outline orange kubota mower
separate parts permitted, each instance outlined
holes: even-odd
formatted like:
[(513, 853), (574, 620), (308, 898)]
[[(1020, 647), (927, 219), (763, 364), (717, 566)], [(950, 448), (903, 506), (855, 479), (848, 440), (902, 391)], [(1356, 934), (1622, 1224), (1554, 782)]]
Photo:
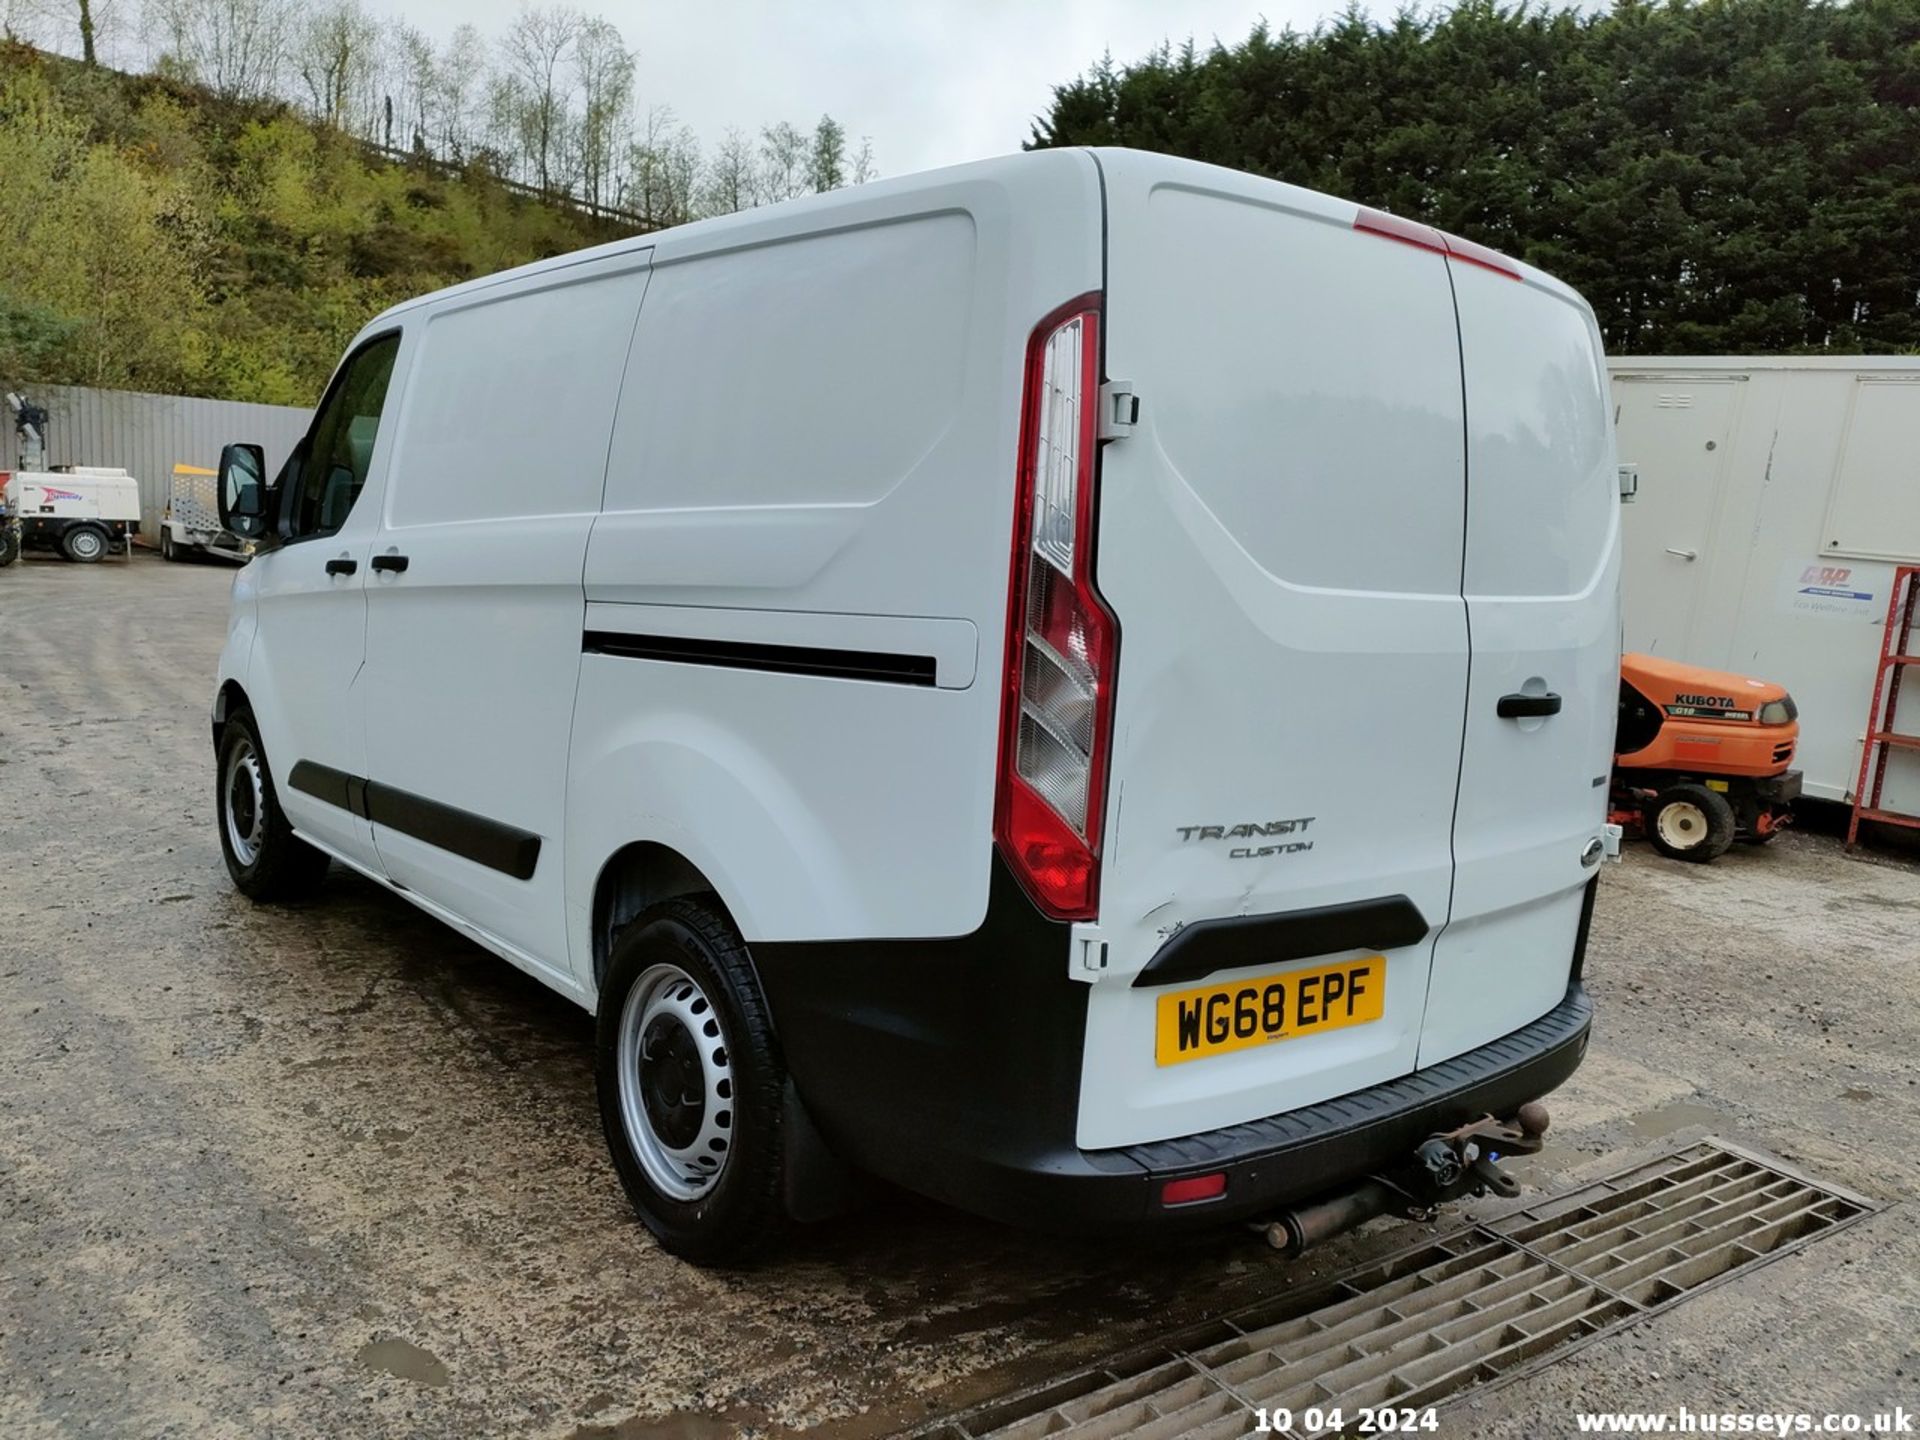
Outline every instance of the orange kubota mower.
[(1706, 863), (1724, 853), (1736, 839), (1759, 844), (1769, 840), (1790, 820), (1789, 804), (1801, 791), (1801, 773), (1790, 768), (1798, 737), (1797, 707), (1781, 685), (1641, 654), (1624, 654), (1611, 796), (1612, 822), (1628, 826), (1638, 823), (1657, 850), (1672, 858)]

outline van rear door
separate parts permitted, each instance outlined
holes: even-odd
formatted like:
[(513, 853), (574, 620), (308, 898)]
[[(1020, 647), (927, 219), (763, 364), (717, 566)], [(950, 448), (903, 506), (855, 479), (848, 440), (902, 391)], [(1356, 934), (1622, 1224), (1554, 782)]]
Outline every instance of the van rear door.
[(1619, 680), (1619, 503), (1603, 353), (1592, 315), (1573, 291), (1537, 272), (1490, 255), (1488, 264), (1451, 259), (1466, 387), (1468, 496), (1464, 587), (1471, 631), (1472, 661), (1453, 848), (1456, 866), (1451, 917), (1436, 947), (1419, 1064), (1429, 1066), (1508, 1033), (1551, 1009), (1564, 996), (1585, 888), (1598, 862), (1597, 838), (1605, 818)]
[[(1100, 464), (1096, 583), (1120, 624), (1098, 925), (1080, 927), (1075, 963), (1105, 955), (1088, 1000), (1078, 1144), (1093, 1149), (1189, 1134), (1290, 1110), (1408, 1073), (1418, 1059), (1433, 939), (1450, 910), (1452, 825), (1468, 677), (1468, 637), (1461, 591), (1465, 514), (1465, 430), (1457, 322), (1443, 255), (1354, 231), (1354, 205), (1221, 169), (1102, 150), (1109, 220), (1105, 370), (1140, 397), (1134, 432), (1105, 446)], [(1255, 977), (1288, 976), (1385, 952), (1379, 1018), (1202, 1055), (1164, 1053), (1157, 1032), (1163, 996)], [(1187, 926), (1334, 906), (1320, 949), (1160, 984), (1134, 984), (1153, 955)], [(1366, 915), (1408, 910), (1415, 919), (1380, 930)]]

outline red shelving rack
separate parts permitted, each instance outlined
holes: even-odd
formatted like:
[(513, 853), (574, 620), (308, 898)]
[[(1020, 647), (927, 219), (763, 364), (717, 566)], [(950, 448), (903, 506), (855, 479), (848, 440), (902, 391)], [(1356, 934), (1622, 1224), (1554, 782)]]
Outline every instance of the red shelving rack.
[(1902, 679), (1907, 667), (1920, 666), (1920, 653), (1915, 653), (1913, 632), (1920, 592), (1920, 566), (1898, 566), (1890, 592), (1882, 649), (1877, 668), (1847, 838), (1848, 849), (1854, 846), (1862, 820), (1920, 829), (1920, 816), (1882, 809), (1881, 798), (1888, 757), (1894, 749), (1920, 750), (1920, 735), (1896, 732), (1893, 728)]

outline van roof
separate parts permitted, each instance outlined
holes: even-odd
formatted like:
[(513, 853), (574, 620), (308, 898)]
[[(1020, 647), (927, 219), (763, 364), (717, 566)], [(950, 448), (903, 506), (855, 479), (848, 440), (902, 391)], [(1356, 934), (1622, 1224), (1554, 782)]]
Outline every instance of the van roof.
[(408, 299), (380, 313), (362, 331), (369, 334), (410, 311), (506, 282), (616, 256), (654, 250), (656, 266), (720, 250), (742, 248), (794, 235), (833, 229), (839, 216), (916, 193), (981, 182), (1042, 168), (1084, 164), (1087, 150), (1059, 149), (1014, 154), (883, 179), (640, 234), (548, 258)]
[[(1360, 210), (1357, 204), (1299, 186), (1185, 158), (1120, 147), (1028, 151), (893, 177), (633, 236), (529, 263), (406, 300), (380, 313), (360, 333), (366, 335), (412, 311), (510, 281), (612, 257), (652, 250), (656, 267), (696, 256), (835, 228), (837, 220), (912, 195), (1018, 176), (1030, 180), (1036, 170), (1097, 163), (1106, 179), (1149, 190), (1167, 183), (1244, 194), (1250, 199), (1349, 225)], [(1587, 309), (1586, 302), (1570, 287), (1545, 272), (1515, 260), (1524, 280)]]

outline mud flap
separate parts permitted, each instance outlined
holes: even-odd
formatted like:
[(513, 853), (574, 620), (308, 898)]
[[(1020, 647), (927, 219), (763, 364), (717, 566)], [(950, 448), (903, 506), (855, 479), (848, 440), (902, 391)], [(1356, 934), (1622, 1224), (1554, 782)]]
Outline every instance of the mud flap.
[(796, 1222), (809, 1223), (830, 1219), (854, 1208), (869, 1190), (867, 1178), (834, 1155), (812, 1121), (790, 1076), (785, 1083), (782, 1104), (782, 1132), (784, 1139), (783, 1200), (788, 1213)]

